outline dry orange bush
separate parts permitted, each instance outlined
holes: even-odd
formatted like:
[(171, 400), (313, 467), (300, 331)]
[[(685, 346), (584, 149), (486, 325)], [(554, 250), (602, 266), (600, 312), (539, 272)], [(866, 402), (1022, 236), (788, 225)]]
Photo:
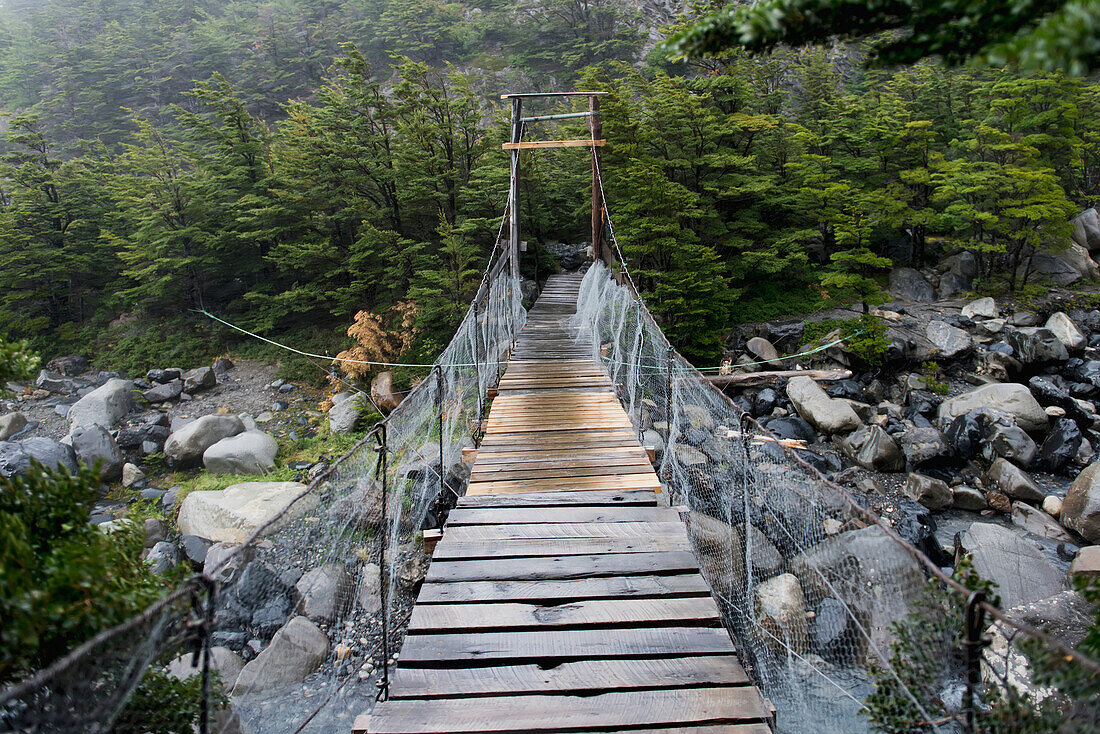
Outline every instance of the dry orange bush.
[(377, 365), (363, 364), (359, 362), (394, 362), (411, 346), (419, 330), (415, 326), (417, 307), (413, 300), (400, 301), (382, 314), (360, 310), (346, 333), (357, 342), (348, 349), (339, 353), (333, 362), (347, 375), (354, 378), (362, 378), (379, 369)]

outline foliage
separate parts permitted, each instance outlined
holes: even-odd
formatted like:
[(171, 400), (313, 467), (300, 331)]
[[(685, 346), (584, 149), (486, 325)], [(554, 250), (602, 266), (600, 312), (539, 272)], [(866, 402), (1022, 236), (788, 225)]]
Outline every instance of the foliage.
[[(193, 675), (181, 680), (174, 678), (160, 668), (150, 667), (120, 713), (111, 730), (117, 734), (141, 734), (152, 731), (161, 734), (192, 734), (198, 726), (200, 715), (200, 703), (202, 699), (201, 675)], [(213, 670), (208, 699), (211, 713), (228, 704), (228, 698), (225, 694), (220, 676)]]
[(934, 361), (929, 361), (922, 364), (922, 379), (926, 388), (933, 393), (940, 395), (947, 395), (949, 391), (949, 386), (947, 382), (938, 379), (940, 372), (940, 365)]
[(887, 338), (887, 325), (885, 320), (871, 314), (865, 314), (859, 317), (848, 319), (824, 319), (806, 322), (803, 337), (804, 342), (811, 344), (836, 331), (839, 339), (843, 341), (845, 350), (855, 355), (870, 365), (878, 365), (889, 348), (889, 342)]
[(25, 379), (33, 377), (40, 362), (40, 357), (32, 351), (30, 344), (27, 340), (9, 341), (0, 336), (0, 382)]
[(943, 0), (900, 1), (832, 0), (768, 0), (747, 5), (731, 4), (705, 16), (672, 38), (670, 51), (694, 56), (717, 53), (735, 45), (758, 53), (768, 51), (781, 44), (795, 46), (827, 42), (831, 39), (856, 39), (886, 31), (890, 32), (874, 44), (871, 60), (878, 65), (910, 64), (933, 54), (955, 65), (974, 58), (992, 64), (1016, 63), (1029, 70), (1061, 69), (1083, 76), (1100, 65), (1100, 4), (1092, 0), (1014, 0), (1010, 3), (984, 1), (960, 3)]
[(144, 537), (139, 527), (124, 524), (109, 535), (88, 523), (87, 518), (99, 494), (98, 474), (84, 467), (74, 476), (63, 470), (47, 470), (36, 464), (26, 474), (0, 479), (0, 556), (3, 560), (3, 572), (0, 576), (0, 615), (5, 621), (0, 628), (0, 680), (7, 682), (19, 675), (45, 667), (79, 643), (137, 613), (166, 592), (165, 580), (152, 573), (140, 557)]

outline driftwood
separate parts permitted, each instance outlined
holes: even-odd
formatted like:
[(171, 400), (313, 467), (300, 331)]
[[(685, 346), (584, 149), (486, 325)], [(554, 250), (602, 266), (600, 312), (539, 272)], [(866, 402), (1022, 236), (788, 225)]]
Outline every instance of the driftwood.
[(786, 370), (724, 375), (707, 375), (706, 379), (712, 385), (721, 389), (728, 387), (747, 387), (774, 382), (780, 378), (789, 378), (801, 376), (806, 376), (818, 381), (829, 381), (847, 379), (851, 377), (853, 373), (849, 370), (841, 370)]

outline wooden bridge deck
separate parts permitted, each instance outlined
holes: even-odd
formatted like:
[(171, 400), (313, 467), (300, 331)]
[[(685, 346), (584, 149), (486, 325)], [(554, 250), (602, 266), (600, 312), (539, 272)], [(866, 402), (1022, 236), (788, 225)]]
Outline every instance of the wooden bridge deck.
[(695, 560), (679, 513), (657, 502), (660, 483), (604, 373), (562, 327), (560, 321), (575, 311), (580, 276), (552, 277), (531, 312), (501, 382), (473, 468), (467, 493), (451, 513), (414, 609), (387, 700), (356, 722), (356, 732), (544, 732), (633, 731), (768, 734), (773, 712), (743, 671)]

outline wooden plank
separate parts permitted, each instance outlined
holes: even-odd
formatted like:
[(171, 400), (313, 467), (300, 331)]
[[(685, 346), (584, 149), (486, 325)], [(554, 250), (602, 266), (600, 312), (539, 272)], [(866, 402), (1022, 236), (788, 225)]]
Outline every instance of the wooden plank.
[(399, 667), (394, 674), (391, 685), (391, 698), (426, 698), (483, 695), (508, 695), (545, 692), (561, 693), (587, 691), (749, 685), (749, 679), (740, 665), (732, 656), (697, 656), (631, 660), (588, 660), (564, 664), (545, 670), (533, 664), (487, 668), (433, 669)]
[(759, 692), (751, 687), (707, 687), (699, 688), (604, 693), (596, 696), (525, 696), (469, 697), (430, 700), (400, 699), (387, 702), (376, 709), (370, 723), (371, 731), (380, 734), (402, 734), (412, 731), (433, 733), (470, 734), (482, 732), (576, 731), (587, 728), (618, 731), (628, 727), (676, 726), (686, 724), (761, 723), (766, 721), (770, 712)]
[(657, 506), (656, 494), (649, 490), (624, 490), (622, 491), (596, 491), (533, 493), (495, 496), (489, 495), (460, 497), (457, 501), (457, 507), (534, 507), (564, 505)]
[(698, 572), (676, 576), (653, 576), (590, 578), (575, 580), (537, 581), (481, 581), (465, 583), (424, 583), (416, 603), (460, 603), (498, 601), (521, 602), (538, 602), (565, 599), (645, 598), (667, 596), (710, 596), (710, 590)]
[(561, 490), (563, 491), (633, 489), (650, 489), (654, 491), (661, 491), (661, 486), (655, 475), (632, 475), (601, 477), (553, 478), (544, 480), (498, 481), (472, 482), (467, 491), (467, 495), (541, 492)]
[(504, 464), (516, 465), (532, 463), (542, 463), (562, 465), (575, 461), (586, 462), (591, 461), (624, 459), (648, 461), (648, 455), (636, 446), (622, 446), (620, 447), (604, 447), (564, 449), (551, 450), (539, 447), (531, 447), (527, 449), (487, 449), (481, 454), (477, 464), (484, 466)]
[(543, 556), (585, 555), (619, 553), (645, 553), (665, 551), (681, 551), (690, 552), (692, 548), (685, 532), (682, 537), (664, 536), (625, 539), (621, 538), (520, 539), (514, 539), (504, 543), (497, 541), (449, 541), (437, 545), (432, 555), (435, 560), (460, 559), (517, 558), (535, 558)]
[(449, 515), (448, 526), (453, 527), (465, 525), (524, 523), (537, 522), (541, 524), (566, 523), (637, 522), (675, 522), (679, 520), (679, 514), (667, 507), (547, 507), (534, 511), (511, 507), (489, 508), (455, 508)]
[(698, 563), (691, 551), (662, 551), (653, 552), (571, 555), (530, 558), (499, 558), (480, 560), (441, 560), (433, 562), (428, 569), (426, 582), (449, 583), (488, 580), (550, 580), (641, 575), (669, 575), (698, 570)]
[(577, 660), (591, 658), (632, 658), (677, 657), (691, 655), (736, 654), (728, 633), (724, 628), (692, 627), (648, 627), (589, 630), (548, 630), (451, 634), (424, 634), (407, 636), (399, 657), (403, 665), (437, 665), (476, 661), (534, 661)]
[(409, 625), (410, 634), (468, 631), (499, 631), (561, 627), (579, 628), (590, 627), (610, 628), (619, 626), (654, 625), (719, 627), (720, 619), (714, 600), (701, 597), (685, 598), (605, 600), (584, 600), (550, 606), (515, 603), (436, 605), (419, 605), (414, 608)]
[(528, 539), (625, 538), (630, 539), (660, 537), (677, 537), (686, 536), (687, 530), (681, 521), (664, 522), (623, 522), (601, 523), (597, 522), (549, 524), (535, 522), (522, 524), (455, 526), (447, 526), (444, 537), (451, 541), (506, 541), (514, 539)]
[(627, 462), (615, 462), (610, 464), (587, 466), (514, 466), (505, 465), (490, 467), (475, 468), (471, 473), (470, 481), (515, 481), (548, 479), (553, 478), (606, 477), (610, 475), (616, 477), (624, 477), (628, 475), (647, 474), (656, 478), (652, 464), (635, 461)]

